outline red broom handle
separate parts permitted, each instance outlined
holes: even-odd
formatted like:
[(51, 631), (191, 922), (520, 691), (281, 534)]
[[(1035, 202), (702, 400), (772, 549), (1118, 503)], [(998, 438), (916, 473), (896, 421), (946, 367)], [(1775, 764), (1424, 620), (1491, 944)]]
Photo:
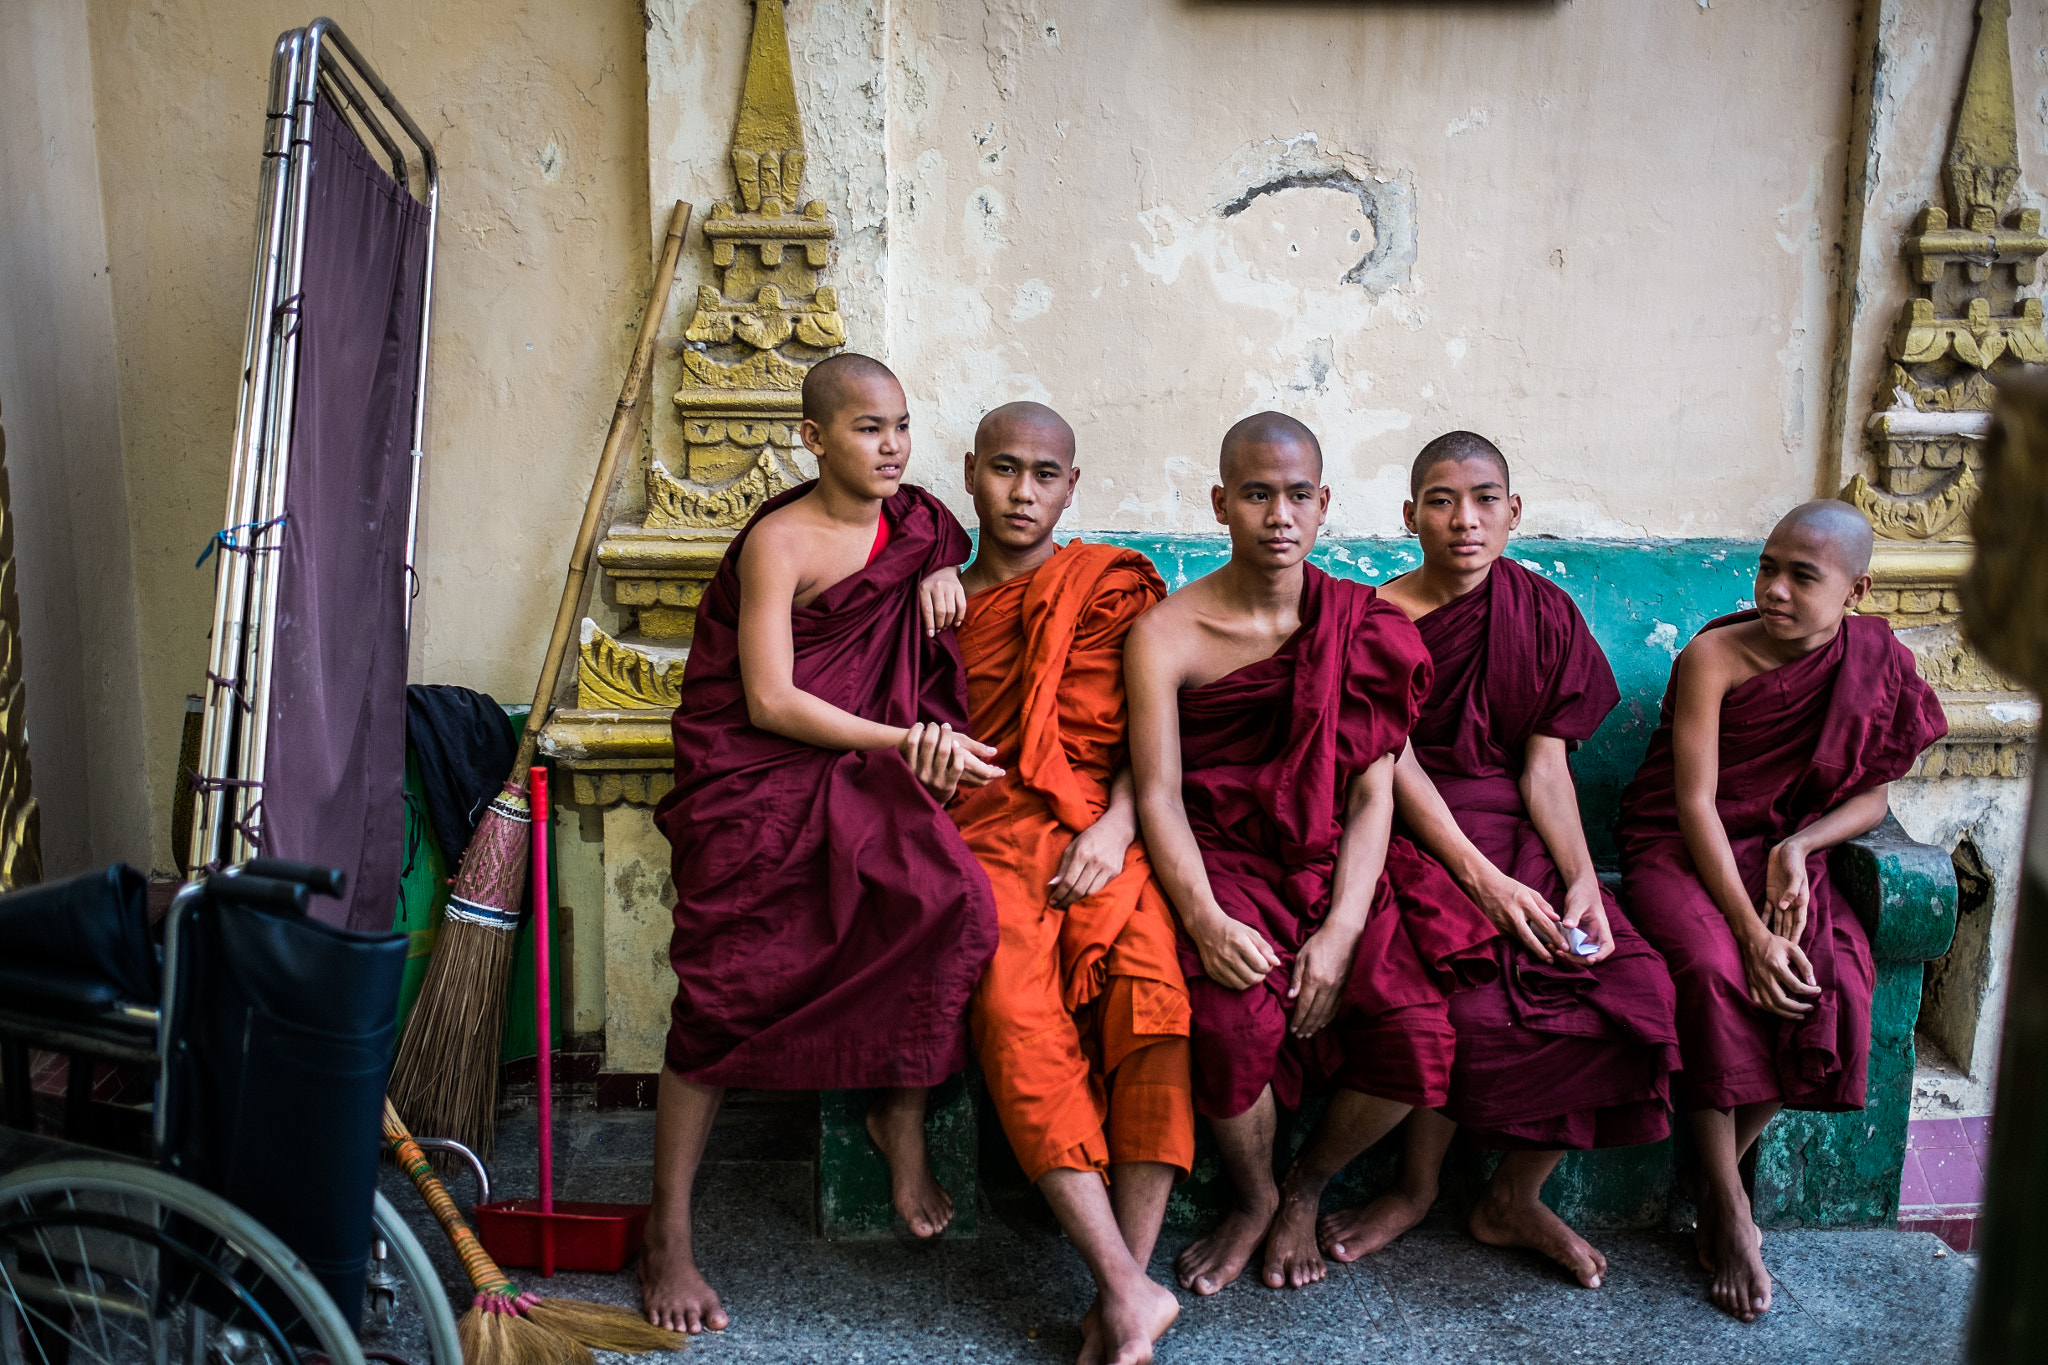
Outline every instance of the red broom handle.
[(529, 789), (533, 823), (532, 851), (539, 1126), (539, 1201), (543, 1216), (540, 1271), (544, 1277), (552, 1276), (554, 1269), (553, 1225), (546, 1216), (553, 1213), (552, 1166), (551, 988), (548, 853), (549, 803), (547, 769), (539, 765), (530, 769)]

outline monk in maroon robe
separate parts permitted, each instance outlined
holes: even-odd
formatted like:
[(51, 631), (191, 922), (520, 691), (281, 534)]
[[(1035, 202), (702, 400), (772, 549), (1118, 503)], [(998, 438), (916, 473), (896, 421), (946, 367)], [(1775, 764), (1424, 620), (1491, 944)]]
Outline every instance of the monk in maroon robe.
[(674, 848), (675, 927), (670, 956), (678, 981), (659, 1094), (654, 1204), (642, 1272), (645, 1309), (656, 1325), (693, 1332), (724, 1327), (727, 1317), (694, 1263), (689, 1218), (690, 1187), (725, 1087), (883, 1089), (868, 1110), (868, 1129), (890, 1162), (895, 1203), (914, 1233), (932, 1236), (951, 1218), (951, 1201), (932, 1179), (922, 1143), (926, 1091), (967, 1063), (966, 1006), (997, 942), (989, 881), (942, 806), (958, 786), (1001, 775), (984, 761), (995, 751), (966, 737), (965, 674), (953, 636), (932, 618), (923, 581), (967, 559), (970, 543), (950, 511), (923, 489), (900, 483), (910, 444), (904, 393), (880, 363), (848, 352), (814, 366), (805, 382), (803, 440), (819, 461), (820, 479), (768, 501), (733, 542), (701, 603), (674, 724), (677, 781), (655, 816)]
[(1865, 928), (1829, 882), (1827, 849), (1875, 826), (1888, 814), (1888, 788), (1947, 727), (1940, 703), (1882, 617), (1849, 615), (1869, 589), (1870, 526), (1852, 505), (1827, 499), (1797, 507), (1778, 524), (1760, 555), (1753, 609), (1707, 623), (1679, 657), (1644, 764), (1624, 794), (1619, 833), (1625, 864), (1624, 896), (1642, 932), (1665, 956), (1677, 985), (1683, 1073), (1677, 1104), (1692, 1125), (1701, 1168), (1699, 1244), (1715, 1304), (1746, 1322), (1769, 1308), (1771, 1283), (1737, 1164), (1779, 1107), (1838, 1112), (1864, 1106), (1874, 968)]
[(1600, 885), (1580, 822), (1567, 749), (1591, 736), (1619, 700), (1613, 674), (1575, 605), (1564, 592), (1504, 555), (1522, 509), (1499, 449), (1473, 432), (1451, 432), (1428, 443), (1414, 461), (1404, 519), (1422, 543), (1423, 566), (1386, 584), (1380, 594), (1413, 618), (1435, 666), (1434, 683), (1395, 779), (1400, 813), (1415, 837), (1504, 932), (1494, 948), (1502, 974), (1493, 982), (1451, 1000), (1458, 1052), (1448, 1101), (1440, 1111), (1419, 1111), (1408, 1119), (1401, 1184), (1366, 1207), (1327, 1216), (1320, 1226), (1325, 1253), (1345, 1262), (1377, 1250), (1423, 1219), (1436, 1198), (1442, 1164), (1459, 1127), (1472, 1144), (1505, 1152), (1468, 1222), (1476, 1238), (1494, 1245), (1526, 1247), (1556, 1259), (1590, 1289), (1601, 1285), (1606, 1259), (1541, 1202), (1541, 1190), (1566, 1149), (1630, 1145), (1668, 1136), (1669, 1075), (1679, 1061), (1669, 972)]
[[(1448, 1092), (1454, 1040), (1445, 1000), (1464, 983), (1493, 975), (1492, 927), (1435, 863), (1392, 834), (1392, 769), (1429, 684), (1429, 661), (1411, 624), (1364, 585), (1335, 579), (1303, 563), (1327, 508), (1319, 445), (1299, 421), (1269, 412), (1242, 421), (1225, 437), (1214, 509), (1231, 534), (1230, 563), (1168, 598), (1133, 627), (1125, 656), (1132, 750), (1145, 840), (1182, 928), (1181, 963), (1190, 991), (1196, 1107), (1211, 1119), (1237, 1201), (1218, 1229), (1186, 1250), (1176, 1265), (1181, 1284), (1207, 1295), (1232, 1282), (1264, 1243), (1266, 1285), (1297, 1287), (1325, 1276), (1315, 1237), (1316, 1206), (1328, 1180), (1417, 1106), (1440, 1106)], [(1321, 1088), (1335, 1094), (1281, 1187), (1272, 1180), (1275, 1110)]]

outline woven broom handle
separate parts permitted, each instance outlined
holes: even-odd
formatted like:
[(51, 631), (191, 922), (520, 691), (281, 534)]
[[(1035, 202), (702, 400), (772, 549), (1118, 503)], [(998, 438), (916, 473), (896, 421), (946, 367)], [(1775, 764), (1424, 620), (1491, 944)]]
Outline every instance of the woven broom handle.
[(586, 503), (532, 707), (508, 781), (522, 788), (546, 720), (581, 596), (595, 542), (621, 453), (631, 440), (636, 427), (639, 397), (645, 385), (660, 325), (673, 282), (682, 244), (692, 212), (692, 205), (678, 200), (673, 210), (634, 353)]
[(388, 1097), (384, 1105), (383, 1133), (403, 1170), (410, 1176), (425, 1201), (449, 1237), (477, 1293), (516, 1296), (519, 1291), (481, 1245), (473, 1230), (468, 1226)]

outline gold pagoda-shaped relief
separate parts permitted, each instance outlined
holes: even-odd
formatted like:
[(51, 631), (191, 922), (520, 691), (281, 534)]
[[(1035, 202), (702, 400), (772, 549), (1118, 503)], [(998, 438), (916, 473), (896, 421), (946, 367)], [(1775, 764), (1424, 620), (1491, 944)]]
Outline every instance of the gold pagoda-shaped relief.
[(838, 228), (822, 200), (802, 198), (807, 162), (781, 0), (755, 0), (746, 72), (729, 158), (735, 194), (714, 204), (701, 226), (717, 283), (701, 285), (681, 339), (681, 386), (673, 396), (681, 452), (649, 460), (639, 521), (615, 526), (597, 550), (608, 599), (631, 618), (627, 628), (611, 633), (589, 618), (582, 625), (575, 708), (558, 711), (543, 738), (543, 749), (572, 771), (577, 804), (653, 803), (667, 790), (672, 756), (668, 732), (699, 603), (736, 531), (770, 498), (808, 477), (800, 463), (801, 386), (809, 367), (846, 344), (837, 290), (824, 282)]
[(672, 470), (654, 461), (647, 479), (648, 528), (716, 528), (740, 525), (768, 498), (802, 480), (796, 458), (801, 385), (810, 365), (846, 344), (836, 289), (820, 283), (838, 230), (822, 201), (801, 199), (807, 161), (779, 0), (758, 0), (743, 96), (730, 154), (737, 197), (715, 203), (703, 227), (719, 283), (700, 287), (694, 316), (684, 332), (683, 383), (673, 398), (683, 427), (686, 468)]
[(1901, 249), (1916, 295), (1905, 302), (1887, 342), (1888, 361), (1865, 432), (1875, 469), (1852, 478), (1840, 495), (1867, 513), (1880, 537), (1866, 610), (1887, 616), (1916, 655), (1923, 675), (1942, 695), (1951, 735), (1921, 760), (1920, 775), (2018, 776), (2026, 771), (2039, 708), (1971, 651), (1958, 630), (1957, 584), (1971, 556), (1968, 532), (1998, 375), (2048, 361), (2041, 300), (2021, 293), (2035, 283), (2038, 260), (2048, 252), (2039, 210), (2014, 208), (2021, 182), (2008, 34), (2011, 0), (1981, 0), (1977, 32), (1941, 182), (1948, 207), (1924, 205)]

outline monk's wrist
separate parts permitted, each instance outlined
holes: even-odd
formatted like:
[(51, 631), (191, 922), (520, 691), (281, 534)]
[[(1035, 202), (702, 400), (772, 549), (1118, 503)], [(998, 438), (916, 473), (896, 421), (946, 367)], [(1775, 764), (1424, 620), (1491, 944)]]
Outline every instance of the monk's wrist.
[(1314, 937), (1326, 937), (1328, 941), (1349, 946), (1362, 936), (1366, 916), (1363, 911), (1356, 914), (1334, 912), (1326, 918), (1324, 923), (1315, 933)]
[(1746, 910), (1740, 919), (1731, 918), (1731, 927), (1734, 931), (1739, 946), (1749, 951), (1760, 952), (1766, 947), (1773, 936), (1769, 929), (1755, 912)]
[(1097, 819), (1091, 829), (1100, 831), (1105, 835), (1115, 836), (1126, 848), (1137, 839), (1138, 828), (1135, 812), (1121, 809), (1112, 803)]

